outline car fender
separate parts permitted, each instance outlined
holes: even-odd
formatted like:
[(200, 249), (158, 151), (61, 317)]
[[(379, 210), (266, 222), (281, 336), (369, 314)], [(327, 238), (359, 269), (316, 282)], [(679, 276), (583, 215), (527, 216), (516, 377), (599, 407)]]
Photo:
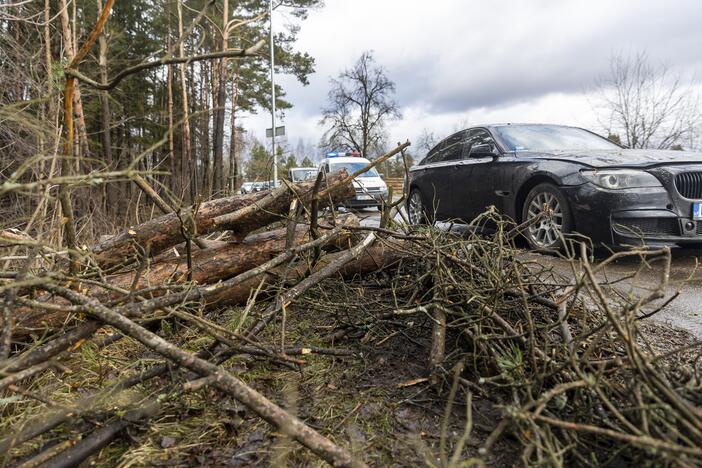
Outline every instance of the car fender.
[(513, 197), (508, 206), (508, 215), (521, 221), (521, 217), (522, 207), (528, 193), (536, 186), (542, 183), (551, 183), (559, 187), (574, 186), (581, 185), (587, 181), (581, 176), (580, 172), (585, 166), (575, 163), (557, 160), (548, 161), (541, 160), (537, 161), (530, 161), (523, 170), (517, 171), (513, 171), (514, 178), (511, 186), (515, 188)]
[(407, 182), (407, 195), (409, 196), (412, 190), (416, 189), (420, 191), (422, 197), (422, 201), (425, 207), (429, 207), (433, 206), (433, 201), (436, 191), (435, 187), (430, 182), (430, 177), (425, 177), (430, 167), (425, 168), (420, 166), (410, 169), (410, 176)]

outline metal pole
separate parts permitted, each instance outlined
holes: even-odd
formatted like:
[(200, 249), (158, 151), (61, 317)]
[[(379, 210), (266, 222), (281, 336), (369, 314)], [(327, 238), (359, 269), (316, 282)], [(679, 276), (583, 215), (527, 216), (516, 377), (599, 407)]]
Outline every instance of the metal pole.
[(270, 32), (270, 70), (271, 92), (272, 124), (272, 148), (273, 170), (273, 184), (276, 188), (278, 181), (277, 165), (276, 156), (276, 146), (275, 142), (276, 132), (276, 123), (275, 119), (276, 109), (276, 99), (274, 77), (274, 39), (272, 15), (273, 11), (273, 0), (269, 0), (269, 10)]

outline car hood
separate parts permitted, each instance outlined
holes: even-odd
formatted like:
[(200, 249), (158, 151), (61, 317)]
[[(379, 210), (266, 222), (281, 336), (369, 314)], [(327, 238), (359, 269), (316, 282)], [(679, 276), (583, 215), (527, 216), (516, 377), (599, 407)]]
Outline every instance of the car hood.
[(543, 152), (518, 152), (517, 157), (526, 157), (536, 159), (545, 159), (572, 162), (596, 168), (607, 167), (651, 167), (664, 165), (697, 163), (702, 164), (702, 153), (683, 151), (663, 150), (622, 149), (618, 150), (559, 151)]
[(353, 180), (356, 187), (368, 188), (369, 187), (376, 187), (385, 188), (386, 185), (383, 179), (379, 177), (360, 177)]

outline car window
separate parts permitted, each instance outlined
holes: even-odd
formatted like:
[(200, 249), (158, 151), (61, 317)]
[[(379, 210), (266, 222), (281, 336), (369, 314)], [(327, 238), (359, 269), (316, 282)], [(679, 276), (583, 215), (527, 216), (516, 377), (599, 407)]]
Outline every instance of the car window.
[(444, 140), (443, 142), (438, 143), (435, 147), (431, 149), (425, 158), (421, 163), (421, 165), (431, 164), (437, 162), (440, 155), (440, 151), (444, 144)]
[(511, 125), (507, 126), (499, 126), (494, 129), (509, 151), (519, 152), (524, 151), (580, 150), (618, 150), (619, 146), (600, 136), (580, 128), (551, 125)]
[(300, 169), (294, 168), (290, 170), (290, 176), (291, 180), (295, 182), (299, 181), (308, 180), (314, 178), (316, 171), (315, 169)]
[(493, 143), (494, 145), (494, 140), (490, 134), (486, 130), (482, 129), (472, 129), (469, 136), (465, 141), (465, 142), (462, 146), (462, 159), (466, 159), (469, 158), (469, 154), (472, 147), (477, 145), (484, 144)]
[(469, 131), (465, 130), (453, 134), (442, 141), (430, 151), (423, 164), (428, 164), (460, 159), (461, 155), (461, 146)]
[[(336, 162), (331, 164), (332, 170), (335, 172), (341, 170), (342, 168), (346, 170), (348, 174), (352, 174), (359, 170), (364, 168), (369, 164), (366, 162)], [(371, 168), (371, 169), (357, 177), (361, 178), (374, 177), (379, 177), (379, 174), (375, 168)]]
[(447, 147), (443, 152), (442, 157), (442, 161), (448, 161), (461, 159), (462, 149), (462, 143), (455, 143), (452, 145)]
[(461, 131), (449, 137), (446, 141), (446, 146), (442, 152), (442, 160), (445, 161), (457, 160), (461, 159), (463, 147), (465, 143), (466, 139), (469, 134), (469, 131)]

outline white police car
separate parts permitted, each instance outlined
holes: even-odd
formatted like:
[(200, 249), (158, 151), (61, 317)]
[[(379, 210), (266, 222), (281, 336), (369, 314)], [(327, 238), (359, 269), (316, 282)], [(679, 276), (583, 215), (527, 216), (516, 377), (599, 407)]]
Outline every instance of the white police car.
[[(388, 193), (387, 185), (374, 167), (357, 177), (354, 181), (354, 185), (356, 194), (354, 198), (343, 203), (348, 207), (358, 208), (375, 207), (380, 208)], [(356, 152), (334, 152), (327, 153), (325, 158), (320, 163), (319, 169), (326, 173), (335, 172), (344, 168), (350, 174), (351, 174), (371, 163), (368, 159), (361, 157), (360, 153)]]

